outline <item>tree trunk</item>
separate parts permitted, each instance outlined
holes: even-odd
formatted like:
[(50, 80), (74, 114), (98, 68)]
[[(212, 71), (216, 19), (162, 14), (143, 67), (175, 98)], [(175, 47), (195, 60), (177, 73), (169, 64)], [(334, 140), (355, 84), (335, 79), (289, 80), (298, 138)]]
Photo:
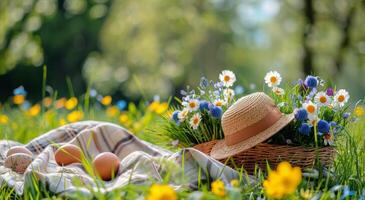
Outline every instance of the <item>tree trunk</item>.
[(309, 44), (309, 39), (313, 31), (314, 26), (315, 22), (315, 11), (313, 5), (313, 0), (304, 0), (304, 7), (303, 11), (304, 11), (305, 22), (302, 40), (303, 44), (302, 70), (305, 75), (306, 75), (310, 74), (314, 72), (313, 61), (313, 52)]
[(344, 58), (344, 54), (346, 50), (350, 45), (351, 44), (350, 41), (351, 41), (350, 34), (351, 28), (353, 24), (353, 19), (355, 15), (355, 11), (356, 5), (355, 7), (355, 2), (352, 2), (352, 5), (350, 5), (350, 8), (344, 21), (342, 22), (344, 23), (340, 23), (340, 27), (342, 32), (341, 42), (340, 40), (339, 48), (335, 59), (335, 66), (338, 74), (339, 73), (342, 71), (343, 67)]

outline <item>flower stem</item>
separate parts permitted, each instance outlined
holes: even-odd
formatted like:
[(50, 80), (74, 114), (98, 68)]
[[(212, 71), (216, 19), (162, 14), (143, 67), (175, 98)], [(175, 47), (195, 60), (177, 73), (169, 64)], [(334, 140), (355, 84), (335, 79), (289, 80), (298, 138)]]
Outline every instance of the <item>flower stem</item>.
[(317, 128), (317, 124), (315, 124), (314, 127), (314, 131), (315, 147), (315, 151), (316, 155), (315, 164), (317, 167), (318, 172), (319, 170), (319, 178), (322, 177), (322, 173), (320, 160), (319, 155), (318, 140), (317, 135), (318, 133)]

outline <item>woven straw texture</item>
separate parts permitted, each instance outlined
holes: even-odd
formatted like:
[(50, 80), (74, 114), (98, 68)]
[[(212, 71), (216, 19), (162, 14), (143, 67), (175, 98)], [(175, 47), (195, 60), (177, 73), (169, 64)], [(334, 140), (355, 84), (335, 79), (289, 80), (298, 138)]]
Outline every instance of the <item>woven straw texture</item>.
[(262, 119), (275, 105), (271, 98), (265, 94), (261, 92), (257, 92), (246, 96), (242, 98), (237, 101), (223, 114), (222, 119), (222, 127), (225, 135), (230, 135), (255, 123)]
[[(211, 150), (211, 157), (218, 159), (223, 159), (238, 154), (243, 151), (249, 149), (266, 140), (275, 134), (293, 120), (294, 116), (293, 114), (283, 115), (275, 105), (273, 100), (269, 96), (262, 92), (256, 92), (241, 98), (234, 103), (222, 116), (222, 128), (226, 139), (219, 141), (215, 147)], [(237, 132), (242, 131), (251, 126), (261, 122), (264, 118), (273, 113), (280, 116), (270, 116), (275, 118), (280, 117), (266, 125), (260, 124), (260, 126), (270, 126), (259, 131), (260, 127), (256, 127), (256, 132), (252, 135), (245, 135), (249, 138), (237, 137)], [(237, 141), (234, 145), (229, 145), (224, 141), (228, 139)], [(248, 132), (243, 132), (246, 134), (251, 134)]]
[[(273, 170), (281, 161), (289, 161), (292, 165), (297, 166), (303, 168), (309, 168), (313, 167), (316, 157), (316, 152), (315, 148), (312, 148), (300, 146), (276, 145), (264, 143), (260, 143), (254, 147), (246, 150), (233, 156), (229, 159), (220, 159), (219, 161), (228, 165), (234, 168), (243, 166), (243, 167), (249, 174), (253, 174), (255, 170), (256, 165), (264, 171), (268, 170), (267, 169), (267, 162)], [(322, 165), (328, 167), (333, 163), (333, 159), (335, 154), (335, 149), (332, 147), (324, 147), (319, 149), (319, 158)], [(211, 150), (213, 146), (217, 143), (217, 140), (204, 143), (194, 146), (194, 148), (199, 150), (208, 155), (210, 155)]]

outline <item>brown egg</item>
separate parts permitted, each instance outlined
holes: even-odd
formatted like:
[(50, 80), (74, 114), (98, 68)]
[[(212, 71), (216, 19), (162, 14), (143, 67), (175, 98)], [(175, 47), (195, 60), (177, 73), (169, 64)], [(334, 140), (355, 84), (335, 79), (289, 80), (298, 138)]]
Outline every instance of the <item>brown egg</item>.
[(9, 168), (18, 173), (23, 174), (32, 161), (32, 156), (28, 155), (30, 154), (22, 153), (16, 153), (7, 157), (4, 164), (5, 167)]
[(104, 152), (95, 157), (94, 161), (93, 159), (93, 164), (94, 170), (97, 176), (99, 176), (102, 180), (107, 181), (111, 180), (112, 178), (116, 176), (119, 168), (120, 163), (120, 159), (114, 154), (109, 152)]
[(6, 157), (8, 157), (16, 153), (22, 153), (26, 154), (30, 156), (33, 156), (32, 152), (28, 150), (28, 149), (23, 146), (13, 146), (15, 147), (11, 147), (7, 152)]
[(58, 165), (62, 166), (67, 165), (74, 163), (80, 163), (81, 161), (81, 157), (82, 153), (81, 149), (77, 146), (72, 144), (66, 144), (62, 146), (55, 152), (55, 159)]

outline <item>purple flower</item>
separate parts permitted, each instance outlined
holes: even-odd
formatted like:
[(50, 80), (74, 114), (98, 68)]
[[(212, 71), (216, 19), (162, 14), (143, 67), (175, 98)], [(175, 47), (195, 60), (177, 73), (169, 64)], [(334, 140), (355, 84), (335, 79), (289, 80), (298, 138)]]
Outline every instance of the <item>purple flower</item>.
[(223, 112), (221, 108), (217, 106), (211, 106), (210, 111), (211, 115), (215, 118), (219, 118), (217, 119), (221, 118), (222, 114), (222, 112)]
[(309, 135), (309, 134), (311, 130), (311, 128), (308, 124), (304, 123), (299, 127), (298, 132), (299, 130), (299, 134), (300, 133), (304, 135), (310, 136)]
[(325, 134), (329, 133), (330, 130), (330, 126), (328, 122), (324, 120), (319, 120), (317, 125), (318, 127), (318, 131), (321, 133), (325, 133)]
[(329, 96), (334, 96), (334, 92), (333, 88), (329, 88), (326, 90), (326, 94)]
[(318, 84), (318, 81), (316, 77), (312, 76), (308, 75), (310, 76), (307, 76), (304, 82), (305, 84), (308, 88), (316, 88)]

